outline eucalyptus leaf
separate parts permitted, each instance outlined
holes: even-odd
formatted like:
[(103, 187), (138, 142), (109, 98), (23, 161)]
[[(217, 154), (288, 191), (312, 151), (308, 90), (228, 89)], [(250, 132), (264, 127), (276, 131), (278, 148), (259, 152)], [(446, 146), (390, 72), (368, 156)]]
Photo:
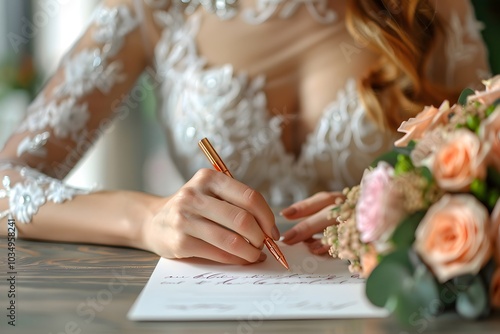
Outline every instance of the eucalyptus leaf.
[(475, 276), (471, 274), (466, 274), (455, 277), (452, 281), (456, 289), (457, 290), (461, 292), (466, 291), (474, 281)]
[(398, 248), (409, 248), (413, 243), (415, 239), (415, 232), (420, 222), (426, 214), (426, 211), (419, 211), (405, 218), (396, 228), (393, 234), (391, 239), (394, 245)]
[(439, 285), (439, 293), (441, 301), (444, 303), (445, 307), (451, 309), (455, 307), (455, 304), (457, 296), (457, 289), (451, 280)]
[(391, 253), (382, 258), (381, 262), (379, 263), (371, 273), (366, 282), (366, 294), (371, 303), (380, 307), (388, 307), (387, 303), (391, 297), (396, 295), (403, 289), (405, 289), (407, 284), (411, 284), (414, 269), (410, 262), (408, 254), (408, 249), (402, 249)]
[(475, 94), (474, 90), (470, 89), (471, 88), (467, 88), (462, 91), (458, 100), (458, 104), (464, 106), (467, 104), (467, 100), (468, 96)]
[(475, 276), (467, 289), (457, 294), (456, 307), (457, 313), (463, 317), (469, 319), (477, 319), (489, 313), (489, 302), (487, 289), (479, 276)]
[(414, 295), (420, 300), (421, 304), (427, 308), (430, 314), (435, 314), (439, 313), (442, 306), (439, 306), (440, 302), (440, 297), (439, 292), (438, 285), (434, 276), (425, 265), (421, 265), (416, 268), (413, 276), (414, 278), (414, 286), (412, 290), (414, 291)]
[(403, 291), (391, 299), (391, 308), (393, 308), (392, 314), (393, 314), (400, 324), (407, 326), (413, 323), (417, 319), (428, 318), (428, 314), (424, 310), (420, 309), (420, 304), (418, 300), (410, 293), (406, 293)]
[(372, 272), (366, 282), (366, 294), (371, 303), (375, 305), (375, 306), (388, 308), (392, 312), (393, 310), (388, 303), (391, 298), (398, 295), (402, 291), (406, 289), (408, 284), (412, 281), (411, 274), (406, 267), (396, 262), (388, 262), (379, 264)]
[(427, 319), (440, 313), (445, 307), (444, 303), (440, 300), (438, 286), (431, 272), (423, 265), (416, 267), (413, 277), (408, 280), (404, 289), (400, 290), (398, 294), (390, 299), (388, 303), (389, 308), (402, 324), (409, 325), (414, 323), (420, 319)]

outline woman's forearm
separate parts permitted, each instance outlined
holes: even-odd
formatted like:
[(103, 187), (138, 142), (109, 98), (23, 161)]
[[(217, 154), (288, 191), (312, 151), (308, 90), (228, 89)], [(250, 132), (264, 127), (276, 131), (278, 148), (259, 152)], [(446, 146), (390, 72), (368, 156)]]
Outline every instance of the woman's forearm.
[[(33, 216), (32, 222), (25, 224), (17, 222), (16, 226), (20, 238), (54, 241), (102, 244), (147, 249), (143, 236), (142, 229), (144, 222), (152, 219), (159, 198), (155, 196), (137, 192), (127, 191), (118, 191), (108, 192), (103, 191), (89, 194), (76, 196), (71, 200), (60, 204), (52, 203), (47, 203), (39, 208), (39, 212)], [(1, 234), (5, 234), (4, 228)]]

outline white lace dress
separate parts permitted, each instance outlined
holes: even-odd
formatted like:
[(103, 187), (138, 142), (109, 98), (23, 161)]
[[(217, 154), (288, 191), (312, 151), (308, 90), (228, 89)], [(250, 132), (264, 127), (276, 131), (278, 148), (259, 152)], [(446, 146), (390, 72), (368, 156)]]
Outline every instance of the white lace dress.
[[(242, 8), (237, 1), (124, 0), (105, 2), (97, 9), (87, 32), (68, 53), (51, 81), (29, 108), (28, 115), (2, 152), (0, 170), (5, 177), (0, 195), (4, 200), (0, 216), (14, 215), (21, 222), (30, 222), (40, 206), (49, 201), (60, 203), (87, 192), (68, 187), (61, 181), (112, 120), (126, 117), (129, 105), (141, 99), (141, 90), (131, 90), (136, 77), (146, 70), (155, 78), (152, 82), (161, 100), (158, 117), (165, 130), (170, 155), (182, 176), (187, 180), (198, 170), (209, 165), (197, 145), (199, 138), (208, 137), (217, 149), (236, 178), (262, 192), (272, 205), (284, 205), (304, 198), (320, 190), (338, 190), (357, 183), (365, 168), (376, 156), (390, 148), (396, 135), (383, 133), (370, 121), (358, 97), (355, 76), (341, 76), (339, 87), (331, 92), (330, 102), (324, 104), (315, 124), (296, 154), (288, 152), (282, 140), (282, 130), (291, 120), (285, 106), (270, 106), (267, 91), (268, 83), (266, 73), (250, 74), (230, 62), (212, 64), (200, 50), (198, 37), (204, 26), (204, 21), (217, 20), (229, 26), (235, 20), (257, 30), (277, 20), (292, 25), (297, 16), (308, 16), (310, 22), (329, 29), (330, 33), (346, 35), (342, 11), (326, 0), (245, 0)], [(451, 85), (465, 86), (487, 75), (484, 46), (479, 35), (480, 28), (467, 1), (455, 1), (446, 14), (450, 36), (443, 45), (445, 69), (435, 80)], [(338, 48), (344, 57), (361, 52), (363, 47), (341, 43)]]

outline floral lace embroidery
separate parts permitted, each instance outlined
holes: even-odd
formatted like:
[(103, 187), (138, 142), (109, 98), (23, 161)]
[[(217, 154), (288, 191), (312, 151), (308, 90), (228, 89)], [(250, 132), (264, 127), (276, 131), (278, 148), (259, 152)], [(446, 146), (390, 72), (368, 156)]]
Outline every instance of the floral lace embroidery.
[(29, 152), (34, 155), (39, 156), (45, 156), (47, 152), (45, 148), (43, 147), (46, 143), (50, 137), (50, 132), (43, 132), (43, 133), (36, 135), (32, 139), (28, 136), (23, 139), (18, 146), (17, 151), (17, 157), (21, 156), (24, 152)]
[(231, 65), (206, 68), (206, 62), (197, 52), (195, 39), (200, 26), (200, 16), (196, 14), (185, 20), (169, 12), (157, 12), (157, 20), (167, 27), (155, 51), (158, 73), (163, 84), (161, 94), (165, 99), (161, 117), (169, 137), (168, 144), (174, 160), (182, 174), (187, 178), (206, 165), (206, 159), (198, 150), (196, 141), (204, 136), (208, 136), (224, 157), (227, 165), (239, 179), (262, 192), (272, 205), (282, 205), (302, 199), (312, 193), (322, 180), (331, 180), (328, 187), (339, 190), (346, 186), (355, 184), (365, 168), (377, 154), (381, 153), (392, 144), (393, 138), (383, 136), (369, 120), (358, 98), (354, 80), (347, 81), (345, 89), (340, 91), (336, 101), (326, 108), (317, 129), (309, 136), (298, 159), (286, 152), (281, 140), (281, 126), (288, 121), (286, 113), (275, 112), (276, 116), (270, 116), (264, 91), (265, 79), (262, 75), (251, 79), (242, 73), (235, 73)]
[[(85, 126), (90, 116), (88, 109), (87, 104), (77, 105), (75, 98), (70, 97), (59, 104), (55, 101), (52, 101), (48, 104), (38, 109), (36, 112), (29, 114), (18, 130), (19, 132), (28, 130), (32, 132), (43, 129), (48, 126), (52, 127), (56, 137), (67, 138), (70, 134), (72, 139), (76, 140), (78, 134)], [(19, 145), (24, 144), (24, 139)], [(18, 147), (18, 152), (23, 150)], [(39, 150), (42, 146), (38, 146)]]
[[(42, 94), (29, 109), (29, 114), (18, 129), (17, 132), (29, 131), (33, 132), (41, 130), (47, 127), (52, 127), (55, 137), (64, 138), (69, 137), (75, 141), (79, 138), (80, 132), (84, 130), (87, 123), (90, 118), (90, 113), (86, 103), (78, 104), (76, 100), (96, 89), (105, 94), (109, 93), (114, 85), (124, 80), (125, 76), (122, 72), (123, 66), (120, 61), (109, 62), (109, 58), (116, 55), (123, 46), (125, 36), (139, 24), (138, 20), (132, 17), (130, 10), (125, 6), (120, 6), (113, 8), (99, 7), (95, 13), (93, 21), (97, 27), (92, 37), (97, 43), (102, 44), (102, 48), (85, 49), (72, 57), (68, 57), (63, 60), (65, 79), (54, 91), (54, 96), (61, 101), (52, 100), (46, 103)], [(28, 152), (40, 156), (47, 154), (43, 147), (47, 140), (40, 141), (35, 145), (28, 144), (29, 138), (22, 140), (18, 147), (18, 155)]]
[(27, 223), (31, 222), (33, 215), (37, 213), (39, 208), (48, 201), (55, 203), (62, 203), (67, 200), (71, 200), (75, 195), (86, 194), (90, 192), (67, 186), (61, 181), (47, 176), (33, 169), (26, 167), (15, 167), (8, 165), (2, 165), (0, 169), (15, 169), (24, 178), (24, 182), (19, 182), (12, 186), (9, 177), (5, 176), (2, 183), (4, 189), (0, 189), (0, 199), (5, 198), (9, 198), (9, 209), (0, 213), (0, 219), (9, 216), (13, 216), (22, 223)]
[(124, 81), (124, 75), (121, 74), (122, 66), (121, 62), (117, 61), (107, 64), (105, 62), (106, 58), (101, 54), (101, 50), (97, 48), (92, 50), (84, 50), (71, 59), (65, 62), (65, 80), (62, 84), (55, 88), (55, 96), (60, 97), (68, 95), (76, 97), (81, 97), (87, 94), (96, 88), (107, 95), (115, 84)]
[[(123, 46), (125, 36), (139, 24), (138, 20), (132, 17), (130, 10), (125, 5), (112, 8), (98, 7), (93, 21), (96, 26), (93, 36), (95, 42), (103, 46), (84, 50), (73, 56), (63, 59), (65, 79), (54, 91), (54, 99), (47, 101), (41, 93), (28, 110), (28, 115), (18, 129), (18, 132), (29, 131), (30, 133), (19, 144), (17, 150), (17, 156), (27, 153), (42, 157), (47, 155), (47, 150), (44, 146), (52, 136), (48, 130), (37, 134), (32, 134), (48, 127), (52, 129), (53, 135), (58, 138), (70, 138), (76, 142), (86, 130), (86, 125), (90, 118), (90, 114), (87, 103), (78, 103), (78, 99), (96, 89), (105, 94), (109, 93), (114, 85), (124, 80), (123, 66), (120, 61), (109, 62), (110, 57), (115, 56)], [(29, 223), (38, 211), (39, 207), (48, 201), (59, 203), (72, 199), (74, 195), (89, 193), (65, 185), (62, 181), (47, 176), (27, 167), (18, 168), (4, 165), (2, 169), (13, 169), (18, 171), (24, 180), (13, 185), (8, 177), (4, 177), (3, 184), (4, 188), (0, 192), (0, 198), (9, 198), (9, 209), (0, 213), (0, 218), (13, 214), (21, 223)]]

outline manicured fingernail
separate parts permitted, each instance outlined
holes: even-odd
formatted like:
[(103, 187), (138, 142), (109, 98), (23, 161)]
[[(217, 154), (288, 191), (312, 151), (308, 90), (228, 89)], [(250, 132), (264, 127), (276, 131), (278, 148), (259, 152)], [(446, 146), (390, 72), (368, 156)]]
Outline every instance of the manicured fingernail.
[(297, 232), (295, 230), (291, 229), (292, 230), (288, 230), (284, 235), (284, 240), (282, 241), (286, 241), (285, 242), (294, 238), (297, 234)]
[(266, 260), (267, 256), (265, 253), (261, 253), (259, 259), (258, 258), (257, 262), (262, 262)]
[(277, 227), (278, 226), (274, 226), (272, 230), (272, 236), (274, 240), (279, 240), (280, 238), (280, 233)]
[(289, 207), (284, 209), (280, 212), (280, 215), (285, 216), (290, 216), (296, 213), (298, 211), (293, 207)]

